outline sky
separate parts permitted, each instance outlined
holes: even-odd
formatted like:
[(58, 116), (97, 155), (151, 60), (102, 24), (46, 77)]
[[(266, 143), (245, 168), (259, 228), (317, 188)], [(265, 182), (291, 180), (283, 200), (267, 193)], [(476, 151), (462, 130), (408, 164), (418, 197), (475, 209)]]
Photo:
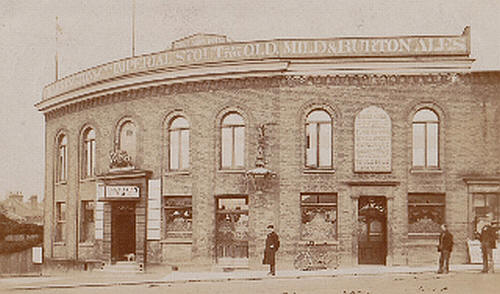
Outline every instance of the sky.
[[(472, 70), (500, 70), (500, 0), (490, 0), (274, 0), (136, 0), (135, 45), (137, 55), (165, 50), (169, 48), (172, 41), (196, 33), (214, 33), (226, 35), (233, 40), (254, 40), (293, 37), (316, 38), (345, 36), (456, 35), (461, 34), (465, 26), (471, 25), (472, 57), (476, 59)], [(11, 191), (20, 191), (27, 197), (36, 194), (43, 198), (44, 176), (44, 118), (33, 105), (40, 100), (43, 87), (55, 80), (55, 57), (56, 47), (59, 55), (59, 73), (60, 77), (97, 65), (132, 55), (132, 14), (133, 0), (64, 0), (0, 0), (0, 124), (2, 131), (0, 138), (0, 200)], [(62, 31), (56, 46), (56, 16)]]

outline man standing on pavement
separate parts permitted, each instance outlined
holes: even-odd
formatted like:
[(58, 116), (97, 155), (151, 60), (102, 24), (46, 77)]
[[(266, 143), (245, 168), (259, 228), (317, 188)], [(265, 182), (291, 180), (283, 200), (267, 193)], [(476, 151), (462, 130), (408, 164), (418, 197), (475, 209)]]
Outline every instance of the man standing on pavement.
[(445, 273), (449, 273), (449, 262), (450, 256), (453, 246), (453, 235), (449, 232), (446, 224), (441, 224), (441, 233), (439, 239), (438, 252), (440, 252), (439, 265), (438, 274)]
[(492, 214), (488, 214), (488, 222), (482, 227), (480, 235), (481, 248), (483, 261), (483, 268), (482, 273), (487, 273), (491, 270), (492, 273), (494, 273), (494, 266), (493, 251), (496, 247), (496, 231), (499, 228), (494, 228), (491, 223), (492, 219)]
[(267, 228), (267, 232), (268, 232), (265, 244), (265, 248), (264, 255), (263, 264), (269, 264), (270, 266), (270, 270), (268, 274), (269, 275), (275, 275), (275, 254), (278, 249), (280, 245), (279, 239), (278, 235), (274, 232), (274, 226), (272, 225), (268, 225)]

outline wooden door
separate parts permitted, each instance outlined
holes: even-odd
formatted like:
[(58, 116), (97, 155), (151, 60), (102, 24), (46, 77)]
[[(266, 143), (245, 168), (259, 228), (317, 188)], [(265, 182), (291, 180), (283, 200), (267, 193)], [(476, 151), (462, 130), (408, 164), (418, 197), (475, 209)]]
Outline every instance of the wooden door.
[(385, 197), (360, 197), (359, 201), (358, 218), (359, 233), (358, 234), (358, 264), (381, 264), (385, 265), (387, 252), (387, 243), (386, 236), (387, 228), (386, 205), (386, 201)]
[(118, 202), (112, 204), (112, 236), (111, 240), (112, 246), (112, 262), (127, 260), (127, 255), (131, 254), (135, 254), (135, 207), (135, 203), (131, 202)]

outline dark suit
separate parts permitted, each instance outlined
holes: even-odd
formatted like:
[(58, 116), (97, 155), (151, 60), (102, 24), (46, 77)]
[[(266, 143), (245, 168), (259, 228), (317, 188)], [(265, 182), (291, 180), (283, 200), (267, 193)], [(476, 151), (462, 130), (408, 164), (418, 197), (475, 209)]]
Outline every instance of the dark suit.
[(490, 225), (485, 225), (482, 229), (480, 235), (481, 246), (483, 262), (483, 268), (482, 272), (487, 272), (490, 270), (494, 273), (494, 262), (493, 257), (492, 250), (496, 248), (496, 228), (494, 228)]
[(263, 264), (269, 264), (270, 266), (270, 273), (274, 275), (275, 273), (275, 254), (278, 249), (280, 245), (279, 238), (277, 234), (273, 231), (267, 235), (264, 254)]
[(450, 256), (453, 246), (453, 236), (447, 229), (446, 231), (440, 233), (439, 241), (438, 250), (440, 253), (439, 266), (438, 273), (448, 273), (449, 271), (449, 262)]

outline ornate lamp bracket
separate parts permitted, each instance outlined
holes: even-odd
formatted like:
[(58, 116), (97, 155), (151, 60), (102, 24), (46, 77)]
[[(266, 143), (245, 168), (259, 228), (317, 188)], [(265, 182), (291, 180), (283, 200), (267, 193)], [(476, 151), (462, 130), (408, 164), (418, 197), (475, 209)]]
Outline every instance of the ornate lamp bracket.
[(255, 164), (255, 168), (247, 171), (245, 175), (248, 181), (252, 181), (254, 186), (257, 193), (261, 193), (269, 186), (271, 179), (276, 178), (277, 174), (264, 166), (268, 163), (265, 159), (265, 146), (268, 145), (268, 139), (265, 135), (266, 127), (276, 123), (265, 123), (267, 124), (262, 124), (257, 127), (258, 134), (257, 141), (257, 152)]

